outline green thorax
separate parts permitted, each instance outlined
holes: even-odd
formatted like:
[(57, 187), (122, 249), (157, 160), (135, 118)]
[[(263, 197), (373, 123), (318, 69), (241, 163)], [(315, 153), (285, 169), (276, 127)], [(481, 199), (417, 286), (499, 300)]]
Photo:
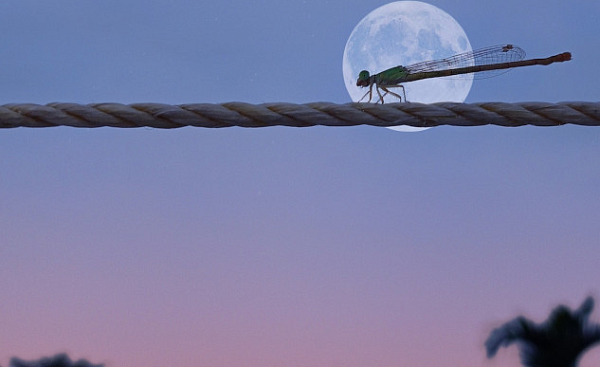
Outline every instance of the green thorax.
[(389, 86), (396, 85), (403, 82), (409, 74), (408, 70), (402, 66), (397, 66), (392, 68), (385, 70), (373, 76), (376, 84), (380, 86)]

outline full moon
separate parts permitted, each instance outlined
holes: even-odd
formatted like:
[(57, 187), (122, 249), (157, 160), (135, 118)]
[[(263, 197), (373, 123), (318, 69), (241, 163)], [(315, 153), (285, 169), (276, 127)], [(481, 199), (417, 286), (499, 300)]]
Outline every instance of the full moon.
[[(418, 62), (441, 59), (472, 50), (468, 37), (457, 21), (444, 11), (432, 5), (418, 1), (397, 1), (382, 6), (372, 11), (357, 24), (348, 38), (343, 55), (343, 75), (346, 88), (352, 100), (358, 102), (368, 90), (355, 85), (360, 70), (368, 70), (372, 75), (392, 67), (400, 65), (407, 66)], [(452, 102), (463, 102), (469, 93), (472, 83), (472, 73), (459, 77), (433, 78), (404, 84), (407, 100), (411, 102), (431, 103), (447, 101)], [(398, 98), (388, 94), (384, 99), (385, 103), (399, 102)], [(408, 128), (404, 126), (392, 129), (404, 131), (421, 130), (417, 128)], [(378, 97), (375, 92), (372, 101), (376, 101)], [(395, 92), (402, 95), (401, 90), (396, 88)]]

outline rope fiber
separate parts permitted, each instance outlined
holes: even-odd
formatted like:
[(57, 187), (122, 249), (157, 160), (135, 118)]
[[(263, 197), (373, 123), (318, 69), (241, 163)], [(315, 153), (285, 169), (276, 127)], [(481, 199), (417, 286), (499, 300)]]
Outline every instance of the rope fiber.
[(116, 103), (77, 104), (73, 103), (25, 104), (5, 104), (0, 106), (0, 128), (65, 126), (91, 128), (104, 126), (130, 128), (134, 127), (177, 128), (187, 126), (214, 128), (237, 126), (246, 127), (290, 126), (294, 127), (323, 126), (346, 126), (367, 125), (385, 127), (404, 125), (416, 127), (431, 127), (443, 125), (468, 126), (494, 125), (512, 127), (527, 125), (552, 126), (571, 124), (590, 126), (600, 126), (600, 102), (565, 102), (557, 103), (535, 102), (508, 103), (496, 102), (463, 104), (446, 102), (433, 104), (407, 103), (380, 104), (358, 103), (339, 104), (320, 102), (302, 104), (280, 103), (251, 104), (238, 102), (219, 104), (188, 104), (174, 105), (155, 103), (120, 104)]

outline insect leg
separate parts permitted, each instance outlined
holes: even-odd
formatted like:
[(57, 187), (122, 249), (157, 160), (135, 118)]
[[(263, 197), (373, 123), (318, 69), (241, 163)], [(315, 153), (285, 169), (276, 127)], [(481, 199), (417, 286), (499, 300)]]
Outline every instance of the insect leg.
[(404, 87), (401, 85), (395, 85), (395, 86), (381, 87), (381, 89), (383, 89), (388, 95), (388, 93), (396, 97), (401, 101), (402, 101), (402, 97), (398, 94), (390, 91), (386, 88), (402, 88), (404, 97), (404, 101), (406, 102), (406, 96)]
[(372, 89), (373, 85), (371, 84), (370, 83), (369, 89), (358, 102), (359, 104), (368, 94), (369, 96), (369, 98), (367, 102), (368, 104), (371, 101), (372, 97)]
[[(384, 98), (387, 94), (388, 96), (389, 91), (386, 91), (386, 92), (382, 94), (380, 99), (382, 104), (384, 103), (383, 100), (384, 102)], [(379, 103), (379, 100), (378, 101)]]
[[(379, 97), (379, 100), (375, 103), (378, 103), (380, 100), (382, 104), (384, 103), (383, 98), (383, 97), (380, 91), (380, 88), (377, 84), (376, 89), (377, 93)], [(387, 90), (383, 87), (381, 87), (383, 90), (387, 92)]]

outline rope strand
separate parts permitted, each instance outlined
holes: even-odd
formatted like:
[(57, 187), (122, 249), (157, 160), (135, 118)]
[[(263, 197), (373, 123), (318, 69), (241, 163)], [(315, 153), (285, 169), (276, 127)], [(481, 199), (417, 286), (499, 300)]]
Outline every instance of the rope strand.
[(525, 125), (552, 126), (571, 124), (590, 126), (600, 126), (600, 102), (567, 102), (557, 103), (535, 102), (507, 103), (497, 102), (464, 104), (447, 102), (430, 104), (412, 103), (377, 104), (357, 103), (339, 104), (320, 102), (303, 104), (279, 103), (252, 104), (237, 102), (219, 104), (187, 104), (175, 105), (152, 103), (121, 104), (117, 103), (77, 104), (73, 103), (27, 104), (5, 104), (0, 106), (0, 128), (68, 126), (89, 128), (106, 126), (127, 128), (136, 127), (175, 128), (190, 126), (213, 128), (237, 126), (244, 127), (289, 126), (295, 127), (321, 126), (347, 126), (366, 125), (386, 127), (402, 125), (417, 127), (431, 127), (443, 125), (468, 126), (494, 125), (512, 127)]

